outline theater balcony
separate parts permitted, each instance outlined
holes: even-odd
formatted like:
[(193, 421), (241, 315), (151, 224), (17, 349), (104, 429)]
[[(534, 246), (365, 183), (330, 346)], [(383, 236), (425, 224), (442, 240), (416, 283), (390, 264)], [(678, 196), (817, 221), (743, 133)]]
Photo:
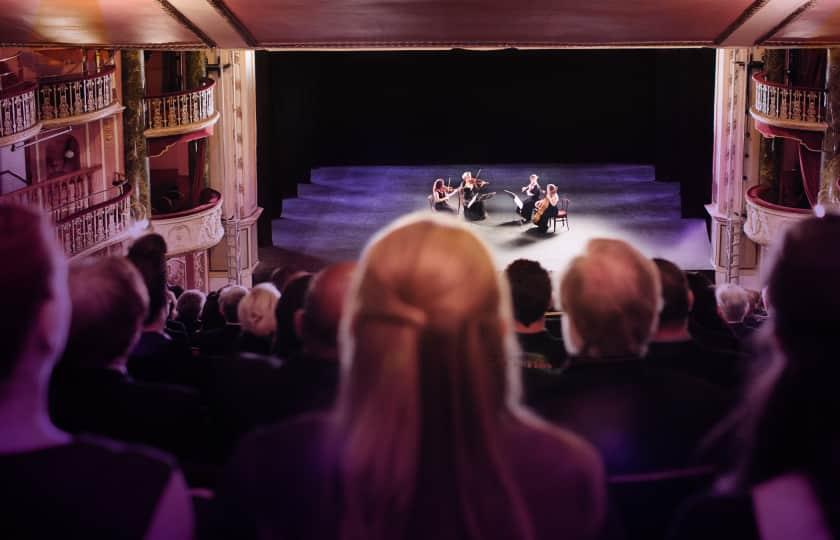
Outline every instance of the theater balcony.
[(214, 99), (215, 80), (210, 79), (202, 79), (199, 88), (144, 97), (143, 106), (145, 129), (144, 134), (147, 138), (170, 137), (176, 137), (203, 131), (207, 132), (218, 120), (221, 115), (215, 110)]
[[(19, 60), (21, 53), (4, 58), (0, 58), (0, 147), (11, 145), (29, 139), (41, 131), (42, 124), (39, 120), (37, 106), (37, 83), (23, 80), (23, 70)], [(9, 66), (14, 62), (18, 63), (17, 68), (11, 70)]]
[(220, 193), (210, 189), (206, 189), (202, 192), (199, 204), (191, 208), (181, 211), (163, 214), (153, 214), (151, 224), (154, 231), (165, 238), (168, 248), (167, 256), (171, 257), (206, 250), (218, 244), (224, 236), (224, 229), (222, 223), (222, 198)]
[(115, 77), (116, 67), (107, 66), (95, 72), (51, 77), (39, 79), (39, 87), (38, 91), (40, 116), (45, 128), (54, 128), (86, 123), (114, 115), (124, 109), (116, 97)]
[(143, 216), (138, 215), (131, 202), (131, 186), (119, 172), (114, 174), (110, 185), (102, 189), (101, 165), (79, 170), (44, 181), (2, 196), (0, 201), (21, 203), (41, 208), (50, 216), (55, 224), (57, 236), (67, 255), (71, 257), (83, 256), (96, 253), (121, 252), (123, 243), (133, 235), (132, 228), (135, 222), (142, 221)]
[(781, 238), (785, 230), (794, 224), (813, 215), (813, 211), (809, 209), (793, 208), (779, 205), (767, 201), (769, 188), (764, 185), (756, 185), (746, 191), (746, 221), (744, 225), (744, 232), (754, 242), (762, 246), (767, 246)]
[(753, 75), (754, 87), (754, 101), (750, 109), (750, 114), (756, 121), (776, 128), (823, 132), (827, 129), (826, 116), (826, 105), (827, 93), (824, 89), (800, 86), (793, 86), (767, 81), (764, 73), (760, 72)]

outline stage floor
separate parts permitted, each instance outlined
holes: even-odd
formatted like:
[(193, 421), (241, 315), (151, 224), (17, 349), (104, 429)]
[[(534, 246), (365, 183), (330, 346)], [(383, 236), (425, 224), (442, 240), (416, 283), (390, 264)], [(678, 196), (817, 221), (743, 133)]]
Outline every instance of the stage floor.
[[(470, 225), (490, 245), (500, 270), (517, 258), (534, 259), (551, 271), (562, 270), (570, 258), (578, 254), (589, 239), (596, 237), (623, 238), (649, 256), (667, 258), (687, 270), (709, 270), (711, 248), (703, 219), (681, 219), (679, 184), (654, 182), (652, 166), (612, 164), (562, 165), (513, 165), (485, 167), (480, 176), (492, 183), (486, 190), (498, 193), (485, 204), (490, 218)], [(260, 250), (265, 267), (291, 264), (313, 271), (330, 262), (356, 258), (373, 233), (396, 218), (412, 211), (429, 209), (427, 198), (436, 177), (451, 177), (452, 185), (457, 185), (464, 170), (477, 171), (478, 167), (465, 165), (439, 166), (381, 166), (320, 168), (312, 171), (312, 183), (299, 185), (299, 198), (284, 201), (283, 216), (272, 223), (274, 247)], [(501, 190), (506, 189), (519, 193), (531, 173), (539, 174), (542, 187), (554, 182), (562, 195), (570, 199), (569, 214), (570, 229), (544, 235), (529, 225), (519, 225), (512, 198)]]

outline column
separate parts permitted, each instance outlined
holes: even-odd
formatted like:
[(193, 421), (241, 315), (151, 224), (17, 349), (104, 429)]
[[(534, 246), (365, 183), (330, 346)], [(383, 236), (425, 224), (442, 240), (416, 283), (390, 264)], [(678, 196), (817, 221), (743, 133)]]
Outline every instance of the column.
[(121, 52), (122, 74), (122, 95), (124, 108), (123, 115), (123, 142), (125, 161), (125, 172), (127, 180), (132, 184), (135, 200), (146, 209), (147, 217), (151, 218), (150, 184), (146, 140), (144, 134), (143, 99), (145, 91), (144, 54), (142, 50), (125, 50)]
[(840, 202), (840, 195), (837, 183), (840, 176), (840, 107), (840, 66), (840, 49), (832, 48), (827, 50), (827, 71), (826, 76), (827, 98), (826, 108), (828, 116), (827, 121), (828, 125), (823, 144), (824, 151), (822, 162), (820, 189), (818, 197), (818, 202), (823, 205), (835, 206)]

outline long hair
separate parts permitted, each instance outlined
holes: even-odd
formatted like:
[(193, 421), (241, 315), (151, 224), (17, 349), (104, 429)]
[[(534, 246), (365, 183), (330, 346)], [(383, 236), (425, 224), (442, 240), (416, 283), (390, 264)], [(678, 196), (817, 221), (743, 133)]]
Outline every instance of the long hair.
[[(519, 414), (519, 375), (516, 369), (509, 295), (485, 246), (470, 232), (449, 218), (412, 216), (394, 223), (367, 246), (356, 274), (340, 329), (340, 346), (344, 375), (334, 419), (343, 504), (342, 539), (397, 539), (419, 526), (440, 522), (436, 504), (453, 503), (456, 523), (467, 538), (531, 538), (532, 530), (527, 511), (508, 466), (501, 443), (502, 424)], [(501, 496), (506, 502), (500, 519), (498, 502)]]

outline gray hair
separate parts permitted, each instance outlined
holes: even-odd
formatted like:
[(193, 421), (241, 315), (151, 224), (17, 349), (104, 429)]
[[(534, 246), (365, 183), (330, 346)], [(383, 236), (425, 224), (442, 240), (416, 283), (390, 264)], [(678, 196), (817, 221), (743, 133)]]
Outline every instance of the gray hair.
[(743, 321), (749, 312), (750, 306), (750, 298), (748, 293), (745, 289), (738, 285), (729, 283), (717, 286), (715, 290), (715, 297), (722, 316), (727, 323), (738, 323)]

